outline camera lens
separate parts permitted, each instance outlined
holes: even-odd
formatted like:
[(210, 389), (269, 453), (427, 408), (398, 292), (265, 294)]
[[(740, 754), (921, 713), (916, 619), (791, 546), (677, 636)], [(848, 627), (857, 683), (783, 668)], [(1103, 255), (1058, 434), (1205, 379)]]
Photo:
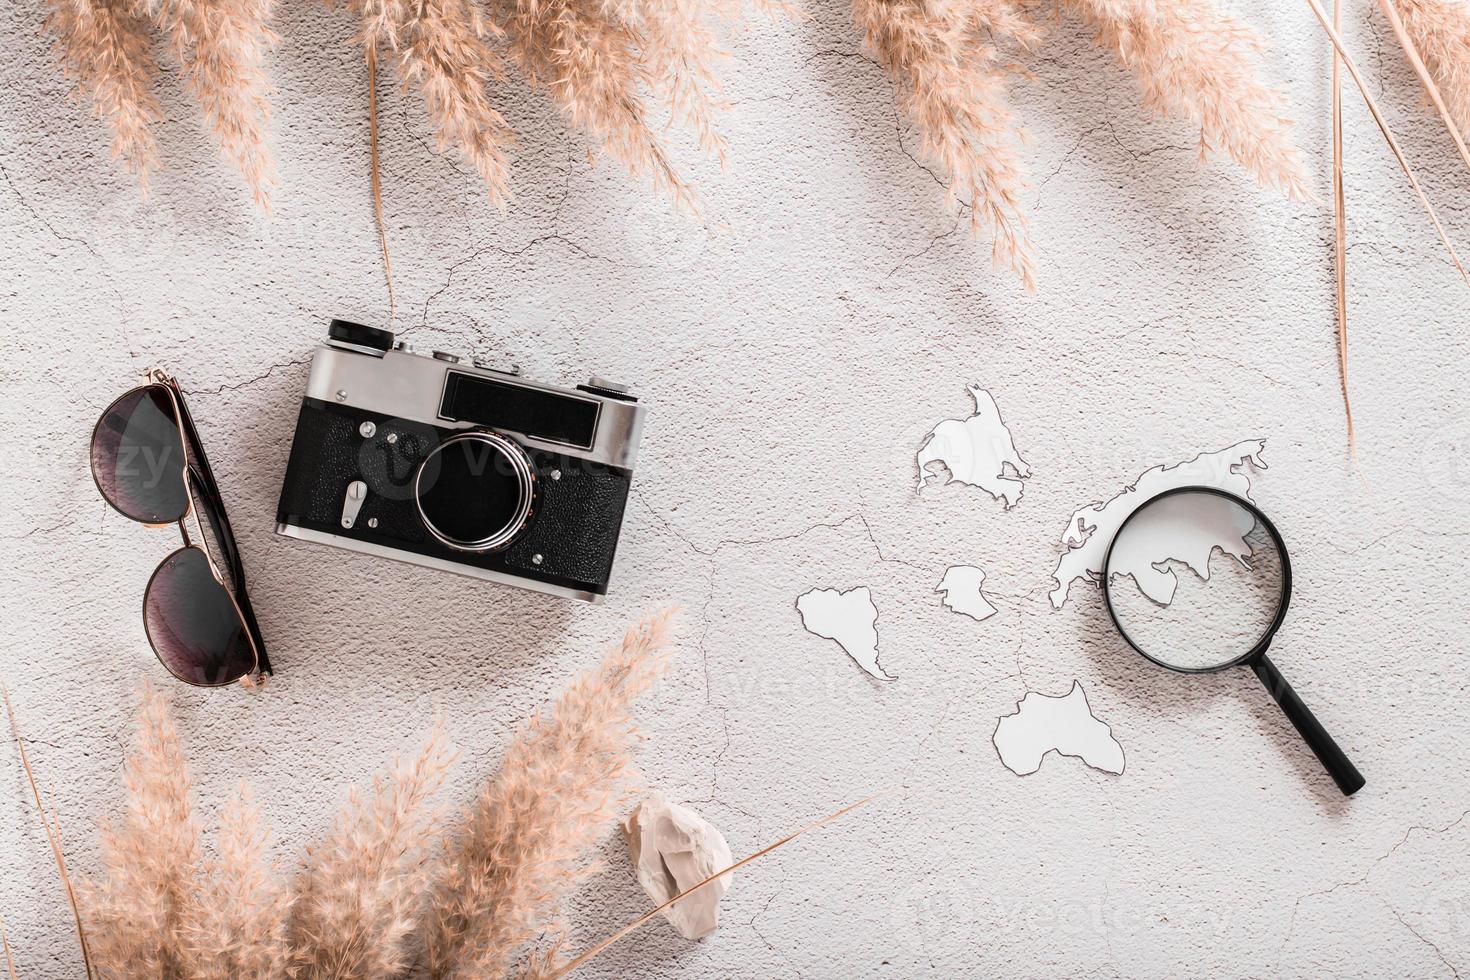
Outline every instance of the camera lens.
[(419, 515), (427, 530), (444, 545), (462, 551), (485, 552), (506, 546), (524, 526), (530, 515), (534, 498), (534, 470), (524, 450), (511, 439), (492, 431), (474, 430), (455, 435), (441, 442), (421, 463), (415, 476), (414, 489)]

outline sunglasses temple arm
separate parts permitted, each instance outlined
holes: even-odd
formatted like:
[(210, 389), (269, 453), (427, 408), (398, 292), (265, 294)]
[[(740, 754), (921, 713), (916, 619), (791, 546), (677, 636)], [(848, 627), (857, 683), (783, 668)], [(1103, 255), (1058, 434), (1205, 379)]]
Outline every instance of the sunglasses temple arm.
[(262, 673), (269, 675), (273, 674), (262, 635), (247, 593), (242, 584), (238, 590), (237, 601), (248, 629), (254, 642), (258, 658), (258, 670)]
[(191, 475), (195, 477), (198, 488), (207, 501), (218, 524), (219, 537), (233, 576), (237, 592), (236, 599), (257, 651), (259, 672), (273, 674), (263, 638), (248, 593), (245, 570), (238, 550), (225, 506), (202, 443), (180, 389), (174, 384), (175, 400), (184, 436), (199, 465), (190, 465)]
[(1345, 796), (1350, 796), (1365, 784), (1365, 779), (1265, 654), (1250, 662), (1253, 670)]

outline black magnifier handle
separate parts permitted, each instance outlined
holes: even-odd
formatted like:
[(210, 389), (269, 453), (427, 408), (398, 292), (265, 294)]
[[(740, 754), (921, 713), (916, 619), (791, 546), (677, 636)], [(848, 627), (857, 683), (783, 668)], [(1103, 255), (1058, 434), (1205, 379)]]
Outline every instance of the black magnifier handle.
[(1365, 779), (1319, 722), (1270, 660), (1264, 654), (1253, 659), (1251, 665), (1256, 674), (1322, 764), (1344, 795), (1351, 796), (1365, 784)]

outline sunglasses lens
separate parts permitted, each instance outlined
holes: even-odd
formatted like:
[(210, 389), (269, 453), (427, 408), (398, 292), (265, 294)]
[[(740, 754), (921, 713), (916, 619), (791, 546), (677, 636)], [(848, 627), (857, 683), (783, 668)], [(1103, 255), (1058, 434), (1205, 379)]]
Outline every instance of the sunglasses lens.
[(185, 464), (183, 445), (169, 392), (155, 383), (120, 396), (103, 414), (92, 436), (91, 467), (99, 489), (111, 505), (133, 520), (151, 524), (172, 523), (187, 513), (189, 499), (183, 476)]
[(196, 547), (186, 547), (170, 555), (156, 570), (145, 595), (144, 616), (148, 636), (160, 660), (177, 678), (199, 686), (221, 686), (237, 680), (256, 669), (256, 658), (251, 641), (235, 605), (226, 589), (214, 578), (205, 554)]

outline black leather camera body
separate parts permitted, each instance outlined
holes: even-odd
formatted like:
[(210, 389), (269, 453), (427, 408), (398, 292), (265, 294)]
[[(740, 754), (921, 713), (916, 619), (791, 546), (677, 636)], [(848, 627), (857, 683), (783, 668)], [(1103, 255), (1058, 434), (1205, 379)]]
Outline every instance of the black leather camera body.
[(646, 410), (625, 388), (596, 377), (572, 390), (525, 381), (517, 370), (438, 351), (422, 356), (388, 332), (335, 319), (325, 345), (315, 352), (294, 436), (277, 515), (277, 533), (584, 601), (600, 602), (607, 591)]

